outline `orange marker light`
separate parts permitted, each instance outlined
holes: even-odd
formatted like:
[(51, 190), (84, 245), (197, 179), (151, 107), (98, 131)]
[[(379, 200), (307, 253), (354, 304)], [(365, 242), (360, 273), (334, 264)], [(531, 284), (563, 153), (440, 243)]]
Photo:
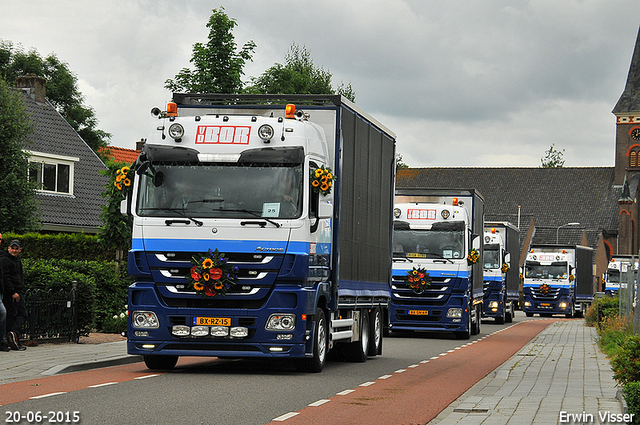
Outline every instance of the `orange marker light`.
[(305, 321), (307, 320), (307, 316), (306, 314), (302, 314), (301, 317), (302, 320)]
[(491, 233), (495, 234), (496, 233), (496, 229), (495, 228), (491, 228)]
[(295, 111), (296, 109), (294, 104), (288, 104), (286, 105), (285, 114), (285, 118), (288, 119), (294, 119), (295, 117)]
[(167, 105), (167, 116), (178, 116), (177, 109), (177, 104), (173, 102), (169, 102)]
[(453, 206), (458, 206), (458, 198), (453, 198), (452, 203)]

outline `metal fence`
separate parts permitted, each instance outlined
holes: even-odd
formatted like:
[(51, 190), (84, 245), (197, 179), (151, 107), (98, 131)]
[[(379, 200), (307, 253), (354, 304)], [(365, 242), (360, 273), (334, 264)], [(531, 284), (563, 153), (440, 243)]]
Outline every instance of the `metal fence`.
[[(638, 292), (638, 270), (637, 266), (631, 266), (627, 267), (623, 267), (620, 274), (619, 307), (619, 312), (620, 316), (626, 318), (633, 323), (634, 333), (640, 333), (640, 311), (638, 308), (639, 297)], [(634, 257), (631, 263), (637, 265), (638, 257)]]
[(75, 342), (79, 340), (78, 325), (78, 314), (76, 290), (75, 284), (70, 291), (63, 289), (57, 290), (42, 288), (30, 288), (24, 293), (26, 307), (28, 314), (28, 320), (23, 326), (22, 333), (29, 340), (48, 339), (63, 339)]

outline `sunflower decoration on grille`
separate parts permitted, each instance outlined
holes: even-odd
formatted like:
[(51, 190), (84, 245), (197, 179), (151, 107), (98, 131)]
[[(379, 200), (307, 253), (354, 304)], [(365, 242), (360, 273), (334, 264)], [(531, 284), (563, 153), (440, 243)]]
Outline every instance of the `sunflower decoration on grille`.
[(114, 184), (116, 188), (120, 191), (126, 191), (130, 190), (131, 186), (132, 180), (129, 174), (131, 171), (130, 167), (124, 166), (116, 171), (116, 175)]
[(550, 291), (550, 286), (547, 284), (541, 284), (539, 288), (539, 292), (543, 295), (549, 295)]
[(477, 249), (471, 249), (467, 257), (467, 261), (469, 265), (473, 265), (477, 263), (478, 262), (480, 253), (479, 252)]
[(502, 273), (506, 273), (508, 272), (510, 268), (508, 264), (507, 263), (503, 263), (501, 269)]
[(331, 168), (322, 166), (311, 172), (310, 180), (312, 188), (316, 193), (320, 193), (325, 196), (330, 194), (335, 178), (332, 172)]
[(220, 296), (225, 296), (228, 290), (232, 288), (236, 283), (238, 279), (237, 274), (238, 270), (237, 266), (233, 266), (228, 263), (228, 259), (216, 249), (212, 252), (211, 248), (207, 253), (200, 256), (191, 258), (194, 265), (187, 277), (194, 290), (204, 298)]
[(430, 286), (432, 281), (427, 272), (425, 268), (417, 267), (419, 268), (413, 267), (413, 269), (408, 271), (407, 282), (407, 286), (413, 290), (417, 294), (421, 294)]

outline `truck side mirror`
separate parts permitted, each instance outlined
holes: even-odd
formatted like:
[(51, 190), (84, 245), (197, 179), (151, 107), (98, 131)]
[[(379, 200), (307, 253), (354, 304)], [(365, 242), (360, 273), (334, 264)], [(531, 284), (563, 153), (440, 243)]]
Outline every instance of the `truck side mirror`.
[(506, 263), (510, 263), (510, 253), (506, 253), (504, 258), (504, 262)]
[(331, 202), (327, 201), (328, 202), (320, 202), (318, 206), (318, 218), (321, 219), (331, 218), (333, 215), (333, 206)]
[(122, 199), (120, 206), (120, 210), (121, 214), (126, 215), (128, 215), (127, 201), (129, 200), (125, 199), (123, 201)]

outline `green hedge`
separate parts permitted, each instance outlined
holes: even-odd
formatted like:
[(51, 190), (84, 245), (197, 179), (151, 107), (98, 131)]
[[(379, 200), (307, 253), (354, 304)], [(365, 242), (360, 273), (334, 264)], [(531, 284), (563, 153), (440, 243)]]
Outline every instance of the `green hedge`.
[(105, 248), (99, 241), (97, 235), (90, 235), (82, 233), (64, 234), (47, 234), (29, 233), (25, 234), (3, 233), (3, 243), (1, 249), (6, 250), (11, 240), (16, 239), (20, 240), (22, 248), (21, 257), (24, 259), (30, 258), (39, 259), (62, 259), (76, 261), (80, 260), (95, 261), (115, 261), (115, 251)]
[(120, 266), (115, 262), (91, 261), (73, 261), (56, 259), (40, 260), (27, 258), (23, 260), (26, 287), (42, 287), (58, 289), (71, 289), (74, 279), (77, 283), (77, 292), (79, 304), (79, 327), (81, 335), (86, 335), (93, 329), (102, 330), (103, 322), (107, 318), (126, 310), (128, 287), (133, 280), (126, 276), (126, 264)]
[(628, 407), (627, 413), (633, 415), (633, 419), (632, 424), (638, 424), (640, 419), (640, 382), (630, 382), (623, 386), (623, 395)]

